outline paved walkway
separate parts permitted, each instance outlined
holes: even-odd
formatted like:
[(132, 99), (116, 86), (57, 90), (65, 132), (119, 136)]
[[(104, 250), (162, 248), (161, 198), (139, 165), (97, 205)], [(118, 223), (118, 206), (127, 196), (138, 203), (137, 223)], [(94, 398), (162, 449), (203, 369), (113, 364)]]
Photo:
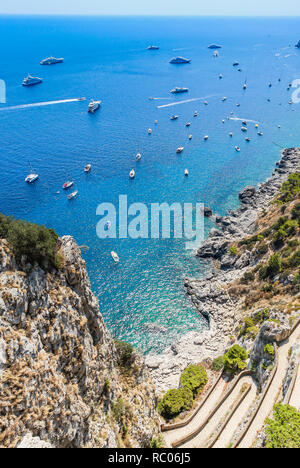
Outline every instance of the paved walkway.
[(292, 406), (294, 406), (299, 412), (300, 410), (300, 367), (299, 365), (297, 375), (294, 388), (291, 396), (289, 404)]
[(285, 376), (288, 365), (288, 358), (289, 350), (294, 343), (296, 342), (300, 332), (300, 323), (292, 334), (278, 349), (278, 368), (272, 383), (270, 386), (262, 404), (257, 414), (249, 428), (244, 438), (239, 445), (238, 448), (251, 448), (256, 438), (258, 433), (264, 425), (266, 418), (273, 415), (273, 407), (276, 401)]

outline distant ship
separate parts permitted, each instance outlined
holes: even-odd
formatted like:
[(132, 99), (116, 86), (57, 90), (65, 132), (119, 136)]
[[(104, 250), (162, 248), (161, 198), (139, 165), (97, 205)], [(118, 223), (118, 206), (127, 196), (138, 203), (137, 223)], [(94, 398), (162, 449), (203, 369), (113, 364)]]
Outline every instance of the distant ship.
[(295, 46), (296, 48), (300, 48), (300, 39), (299, 41)]
[(36, 85), (42, 83), (43, 80), (42, 79), (37, 77), (33, 77), (29, 75), (25, 78), (24, 79), (22, 85), (25, 86), (31, 86)]
[(149, 45), (147, 48), (147, 50), (159, 50), (159, 47), (154, 45)]
[(55, 64), (62, 63), (64, 62), (64, 58), (56, 58), (52, 56), (47, 58), (46, 58), (41, 61), (40, 64), (43, 65), (51, 65)]
[(191, 62), (191, 61), (192, 60), (181, 57), (175, 57), (177, 58), (172, 58), (170, 61), (171, 64), (187, 64)]
[(211, 44), (207, 47), (210, 49), (219, 49), (223, 47), (220, 45), (215, 44)]
[(189, 88), (180, 87), (176, 87), (170, 91), (171, 93), (176, 94), (184, 93), (189, 91)]
[(89, 102), (88, 111), (89, 113), (93, 113), (97, 110), (98, 110), (101, 104), (101, 101), (100, 100), (98, 101), (91, 100), (90, 104)]

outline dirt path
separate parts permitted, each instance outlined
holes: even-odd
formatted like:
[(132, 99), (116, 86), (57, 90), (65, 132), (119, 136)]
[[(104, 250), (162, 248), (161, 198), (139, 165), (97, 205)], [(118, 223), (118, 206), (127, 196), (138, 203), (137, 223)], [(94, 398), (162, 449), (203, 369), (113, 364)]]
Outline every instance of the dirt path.
[(288, 365), (288, 356), (290, 348), (296, 341), (300, 331), (300, 326), (299, 324), (292, 334), (278, 349), (278, 366), (277, 371), (260, 408), (257, 414), (249, 428), (245, 436), (237, 448), (250, 448), (255, 440), (258, 432), (261, 430), (267, 417), (272, 416), (273, 407), (283, 382)]
[(210, 420), (202, 430), (190, 440), (179, 447), (184, 448), (199, 448), (204, 446), (207, 440), (216, 430), (218, 426), (227, 415), (231, 407), (234, 403), (240, 394), (242, 386), (246, 383), (252, 385), (252, 381), (251, 377), (245, 376), (239, 381), (237, 385), (232, 392), (228, 397)]
[(222, 379), (221, 379), (212, 394), (208, 398), (204, 405), (193, 419), (187, 426), (177, 429), (169, 431), (164, 432), (163, 435), (167, 446), (171, 446), (171, 442), (172, 443), (197, 429), (204, 421), (208, 416), (211, 410), (215, 407), (221, 396), (226, 387), (226, 382)]
[(257, 394), (257, 388), (256, 384), (254, 380), (250, 378), (251, 384), (251, 389), (246, 397), (227, 424), (224, 430), (212, 448), (224, 448), (228, 447), (240, 423), (244, 420), (247, 415), (248, 411), (255, 399)]

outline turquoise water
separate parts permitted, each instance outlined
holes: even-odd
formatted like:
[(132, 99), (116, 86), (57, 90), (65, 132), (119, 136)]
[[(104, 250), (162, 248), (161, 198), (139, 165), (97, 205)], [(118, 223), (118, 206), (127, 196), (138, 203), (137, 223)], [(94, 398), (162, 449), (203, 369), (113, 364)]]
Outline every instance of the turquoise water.
[[(292, 93), (286, 89), (289, 82), (300, 77), (300, 53), (293, 46), (299, 40), (300, 19), (142, 18), (0, 17), (1, 63), (0, 77), (7, 84), (7, 103), (0, 106), (0, 208), (2, 212), (55, 228), (60, 235), (72, 234), (80, 244), (89, 245), (89, 251), (85, 255), (93, 290), (99, 299), (101, 312), (114, 335), (131, 342), (145, 351), (162, 349), (182, 333), (207, 326), (194, 309), (184, 293), (182, 278), (188, 276), (201, 277), (207, 267), (184, 248), (184, 240), (99, 240), (96, 235), (96, 207), (103, 202), (117, 203), (119, 194), (128, 194), (128, 202), (203, 202), (221, 214), (237, 206), (237, 192), (247, 184), (255, 184), (267, 178), (280, 156), (280, 147), (299, 145), (300, 122), (298, 105), (288, 105)], [(79, 97), (102, 99), (102, 109), (94, 115), (87, 115), (87, 101), (9, 110), (4, 107)], [(244, 142), (245, 136), (240, 130), (241, 122), (225, 119), (233, 111), (237, 117), (259, 121), (264, 137), (257, 136), (254, 124), (249, 124), (250, 143)], [(61, 190), (62, 182), (74, 178), (80, 196), (70, 204)], [(44, 78), (43, 85), (24, 89), (20, 84), (27, 73)], [(51, 54), (65, 57), (65, 64), (41, 68), (39, 61)], [(28, 160), (41, 177), (32, 187), (23, 183), (28, 171)], [(192, 59), (192, 64), (184, 66), (172, 66), (167, 62), (175, 55), (182, 55)], [(157, 110), (158, 105), (201, 97), (202, 101)], [(186, 86), (190, 88), (188, 95), (171, 97), (169, 90), (175, 86)], [(216, 60), (207, 46), (211, 42), (222, 43), (220, 57)], [(110, 254), (111, 249), (117, 251), (121, 260), (119, 265), (113, 264)], [(87, 162), (93, 165), (92, 174), (84, 175), (82, 169)], [(159, 44), (161, 50), (150, 52), (144, 50), (151, 43)], [(136, 167), (136, 178), (131, 182), (127, 176), (132, 167)], [(160, 334), (150, 329), (149, 323), (161, 326)], [(139, 150), (144, 156), (138, 164), (134, 157)], [(231, 65), (236, 59), (240, 62), (241, 72)], [(180, 157), (175, 151), (181, 145), (186, 147)], [(173, 112), (180, 116), (174, 123), (169, 120)], [(149, 101), (150, 96), (170, 99)], [(190, 172), (189, 178), (183, 177), (186, 166)], [(246, 92), (241, 89), (246, 78), (248, 87)], [(154, 129), (151, 137), (146, 133), (149, 127)], [(239, 154), (234, 149), (235, 144), (242, 148)], [(210, 222), (206, 220), (206, 233), (211, 227)], [(202, 141), (205, 134), (211, 136), (207, 142)], [(199, 112), (198, 118), (192, 118), (195, 109)], [(186, 121), (192, 122), (190, 129), (185, 128)], [(222, 95), (228, 97), (227, 102), (221, 102)], [(227, 133), (231, 131), (235, 133), (231, 140)], [(208, 107), (202, 103), (207, 98)], [(191, 132), (194, 139), (188, 141)]]

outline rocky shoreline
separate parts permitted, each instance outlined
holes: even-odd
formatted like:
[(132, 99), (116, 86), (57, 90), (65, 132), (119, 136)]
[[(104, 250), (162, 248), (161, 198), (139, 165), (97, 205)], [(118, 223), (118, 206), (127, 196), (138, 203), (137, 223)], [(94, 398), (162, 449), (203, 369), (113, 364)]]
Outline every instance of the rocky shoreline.
[(224, 353), (230, 342), (230, 337), (236, 323), (239, 319), (237, 314), (239, 299), (234, 300), (229, 296), (224, 285), (228, 285), (243, 275), (249, 266), (254, 265), (254, 261), (251, 252), (247, 251), (240, 257), (233, 256), (228, 250), (233, 243), (255, 233), (257, 226), (257, 219), (268, 207), (271, 201), (277, 194), (282, 184), (292, 172), (300, 171), (300, 148), (292, 148), (283, 150), (281, 159), (277, 164), (271, 177), (256, 187), (247, 187), (239, 194), (240, 204), (238, 210), (230, 211), (226, 217), (214, 216), (216, 228), (212, 229), (209, 235), (197, 252), (197, 256), (211, 263), (211, 272), (204, 280), (197, 280), (186, 278), (184, 282), (187, 292), (196, 308), (209, 322), (209, 330), (202, 332), (191, 332), (183, 336), (180, 340), (164, 350), (162, 354), (157, 355), (149, 354), (146, 358), (146, 364), (156, 385), (158, 392), (163, 392), (170, 388), (177, 388), (180, 375), (183, 369), (192, 362), (199, 362), (207, 357), (212, 359)]

